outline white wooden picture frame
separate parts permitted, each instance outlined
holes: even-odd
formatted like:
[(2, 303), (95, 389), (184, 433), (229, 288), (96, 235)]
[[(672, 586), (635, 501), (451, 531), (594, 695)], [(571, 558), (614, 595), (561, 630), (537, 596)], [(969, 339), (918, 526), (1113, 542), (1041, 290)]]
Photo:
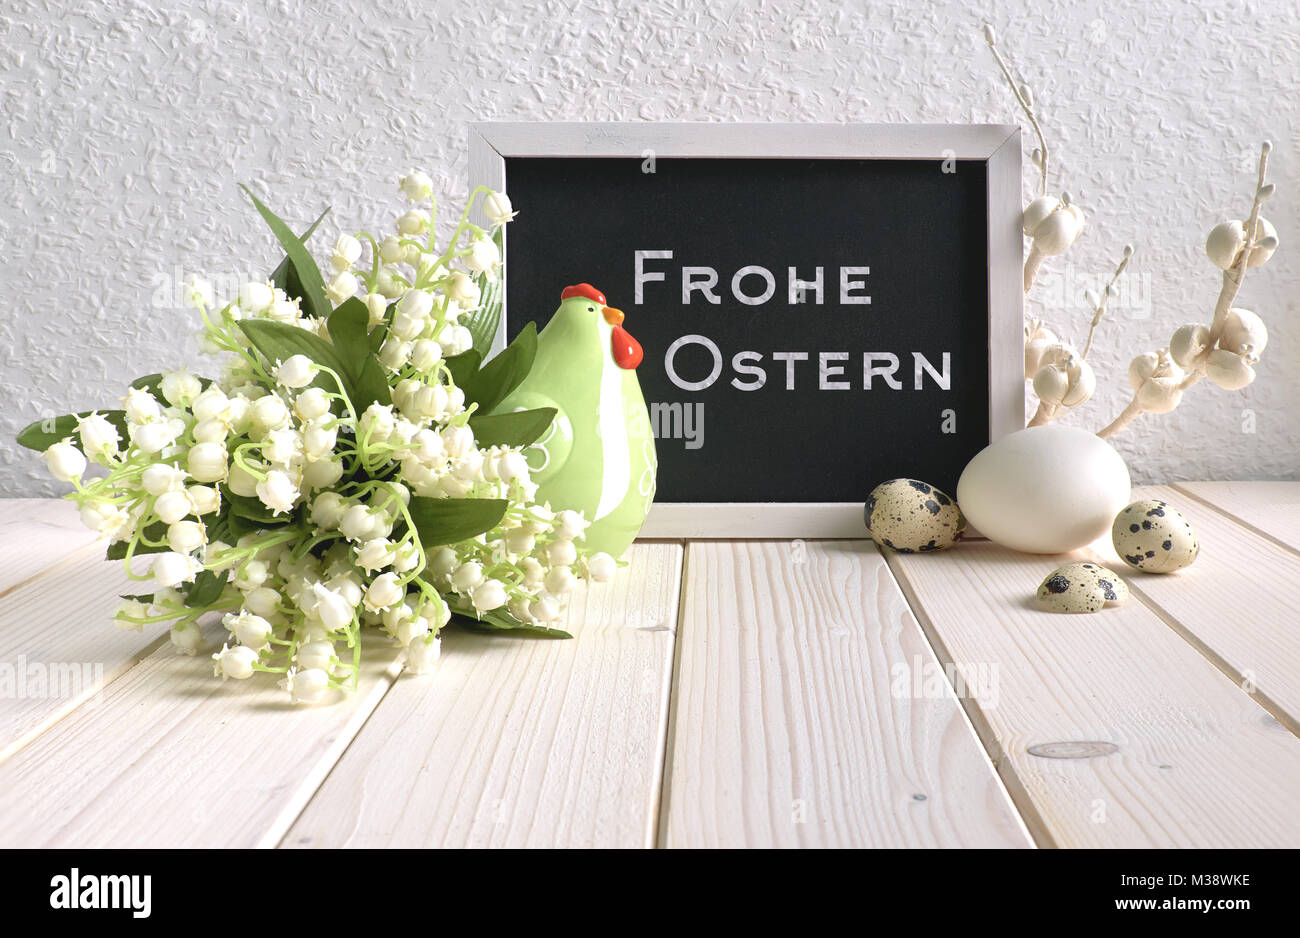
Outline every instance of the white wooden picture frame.
[[(640, 158), (649, 150), (658, 158), (944, 159), (979, 160), (987, 162), (987, 218), (989, 338), (989, 421), (991, 441), (1024, 427), (1023, 328), (1023, 240), (1021, 226), (1021, 151), (1019, 127), (1012, 125), (704, 123), (606, 122), (576, 123), (560, 122), (472, 123), (469, 134), (469, 184), (507, 191), (505, 159), (513, 157), (585, 157)], [(645, 538), (859, 538), (865, 536), (862, 502), (713, 502), (655, 504), (640, 535)], [(509, 314), (508, 297), (494, 351), (502, 348)], [(510, 260), (506, 229), (506, 264)]]

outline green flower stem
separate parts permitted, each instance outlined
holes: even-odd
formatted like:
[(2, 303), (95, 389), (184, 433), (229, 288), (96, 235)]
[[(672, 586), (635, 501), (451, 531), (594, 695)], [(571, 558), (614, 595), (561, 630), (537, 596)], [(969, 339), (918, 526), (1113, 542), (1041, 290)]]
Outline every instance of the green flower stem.
[(391, 268), (389, 268), (390, 277), (392, 278), (393, 282), (405, 288), (409, 289), (412, 283), (399, 273)]
[[(361, 460), (362, 454), (359, 448), (354, 445), (350, 447), (346, 445), (346, 439), (340, 439), (336, 444), (333, 454), (343, 458), (349, 458), (350, 462), (347, 470), (349, 474), (354, 473), (362, 464)], [(355, 430), (355, 421), (339, 420), (337, 425)]]
[(367, 240), (371, 246), (372, 260), (371, 273), (367, 278), (363, 273), (363, 278), (367, 284), (368, 292), (373, 292), (373, 285), (377, 282), (381, 266), (381, 260), (379, 246), (373, 236), (367, 232), (359, 232), (358, 237)]
[(471, 224), (468, 219), (476, 200), (481, 196), (491, 192), (490, 186), (478, 186), (473, 190), (468, 199), (460, 220), (447, 243), (447, 248), (443, 255), (439, 257), (437, 263), (446, 266), (450, 254), (455, 248), (460, 236), (468, 227), (481, 231), (478, 227)]
[[(261, 370), (260, 366), (246, 348), (240, 343), (236, 342), (226, 330), (215, 325), (209, 317), (205, 305), (200, 305), (198, 309), (207, 333), (218, 347), (237, 355), (255, 369), (265, 375)], [(231, 305), (229, 304), (220, 311), (223, 321), (235, 322), (229, 314)]]
[(349, 631), (349, 644), (353, 652), (352, 659), (352, 676), (351, 683), (354, 689), (359, 685), (359, 670), (361, 649), (360, 632), (361, 627), (358, 615), (354, 609), (352, 624)]
[(391, 489), (394, 494), (393, 499), (407, 526), (407, 533), (400, 543), (405, 543), (409, 538), (414, 544), (418, 554), (418, 564), (413, 570), (399, 578), (399, 584), (404, 587), (417, 578), (427, 565), (427, 556), (416, 527), (410, 515), (407, 507), (390, 483), (382, 483)]
[(231, 455), (232, 461), (247, 473), (259, 481), (265, 481), (268, 475), (259, 469), (255, 468), (245, 460), (243, 453), (248, 449), (258, 449), (260, 456), (260, 447), (262, 444), (255, 442), (249, 442), (240, 445)]
[(438, 306), (439, 311), (433, 327), (429, 330), (432, 335), (439, 335), (445, 324), (447, 311), (450, 300), (444, 295), (442, 301)]
[(359, 461), (363, 470), (369, 472), (372, 468), (369, 463), (368, 457), (369, 453), (368, 444), (370, 433), (369, 427), (365, 431), (356, 437), (356, 442)]
[(330, 531), (316, 534), (295, 549), (293, 555), (295, 560), (305, 557), (311, 550), (315, 546), (326, 541), (342, 538), (342, 534), (336, 531)]
[(257, 555), (278, 545), (294, 540), (300, 533), (292, 529), (265, 536), (256, 544), (245, 547), (232, 547), (226, 551), (218, 552), (215, 558), (205, 563), (204, 568), (208, 570), (218, 570), (238, 566), (241, 572), (248, 562), (257, 559)]
[(130, 566), (142, 534), (142, 526), (137, 526), (134, 530), (123, 559), (123, 565), (128, 579), (137, 582), (141, 582), (152, 579), (152, 573), (136, 574)]
[(352, 420), (358, 420), (359, 416), (352, 402), (347, 394), (342, 378), (332, 369), (322, 364), (316, 363), (316, 368), (320, 371), (328, 374), (333, 377), (339, 390), (339, 395), (344, 402), (348, 411), (352, 416)]
[(167, 612), (160, 614), (141, 617), (117, 614), (114, 619), (118, 621), (129, 622), (145, 625), (168, 621), (174, 621), (178, 623), (182, 621), (195, 622), (197, 617), (189, 615), (179, 616), (173, 612)]
[[(385, 454), (395, 452), (400, 448), (396, 445), (385, 442), (383, 443), (376, 443), (370, 444), (367, 448), (367, 457), (380, 456), (384, 456)], [(369, 469), (374, 468), (366, 464), (365, 468)]]

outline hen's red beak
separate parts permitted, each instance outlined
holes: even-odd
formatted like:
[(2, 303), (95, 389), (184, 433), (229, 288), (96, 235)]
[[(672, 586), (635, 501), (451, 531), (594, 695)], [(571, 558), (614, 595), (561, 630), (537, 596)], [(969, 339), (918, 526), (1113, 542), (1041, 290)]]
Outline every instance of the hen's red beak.
[(607, 322), (613, 326), (611, 337), (611, 352), (617, 365), (626, 370), (634, 370), (643, 361), (643, 348), (622, 326), (625, 314), (620, 310), (606, 305), (602, 310), (602, 314)]

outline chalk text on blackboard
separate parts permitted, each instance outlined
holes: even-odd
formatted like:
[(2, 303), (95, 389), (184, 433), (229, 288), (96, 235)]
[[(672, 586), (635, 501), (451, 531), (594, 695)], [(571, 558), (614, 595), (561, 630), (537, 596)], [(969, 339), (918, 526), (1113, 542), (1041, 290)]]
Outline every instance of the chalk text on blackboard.
[[(732, 273), (729, 283), (731, 297), (738, 303), (749, 306), (763, 305), (773, 300), (777, 293), (777, 276), (766, 266), (752, 264), (741, 267)], [(689, 305), (698, 299), (713, 305), (721, 305), (719, 270), (710, 266), (684, 266), (680, 266), (680, 300), (682, 305)], [(816, 305), (823, 305), (825, 294), (825, 267), (817, 266), (810, 273), (789, 265), (786, 270), (785, 297), (789, 306), (807, 303), (810, 292)], [(646, 284), (668, 281), (665, 270), (647, 269), (646, 261), (673, 260), (673, 250), (635, 250), (634, 255), (634, 303), (641, 306), (645, 301)], [(865, 292), (870, 266), (840, 266), (838, 277), (838, 300), (840, 305), (871, 305), (871, 295)]]
[[(773, 351), (769, 356), (773, 364), (770, 375), (762, 353), (743, 349), (731, 357), (731, 386), (742, 391), (757, 391), (768, 385), (769, 378), (773, 378), (773, 385), (792, 391), (808, 382), (814, 382), (819, 391), (853, 390), (856, 384), (863, 390), (883, 389), (904, 390), (904, 379), (897, 376), (903, 364), (894, 352), (862, 352), (860, 382), (848, 371), (853, 355), (847, 351)], [(666, 350), (664, 360), (665, 374), (674, 385), (683, 390), (697, 392), (709, 389), (722, 377), (726, 358), (718, 345), (706, 335), (692, 334), (679, 337)], [(951, 389), (951, 352), (940, 352), (938, 367), (924, 352), (912, 351), (911, 388), (916, 391), (924, 390), (927, 381), (944, 392)], [(680, 351), (691, 346), (703, 347), (710, 359), (709, 370), (698, 378), (683, 374), (676, 360)]]

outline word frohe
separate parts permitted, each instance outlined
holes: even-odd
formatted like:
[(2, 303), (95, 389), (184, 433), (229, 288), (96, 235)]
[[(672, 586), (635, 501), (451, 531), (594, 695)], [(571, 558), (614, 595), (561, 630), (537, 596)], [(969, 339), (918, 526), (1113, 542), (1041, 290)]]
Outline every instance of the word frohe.
[[(777, 275), (762, 265), (747, 265), (736, 270), (727, 281), (731, 297), (740, 304), (751, 306), (766, 304), (777, 296), (778, 288)], [(720, 305), (722, 301), (719, 271), (710, 266), (681, 266), (680, 271), (680, 296), (682, 305), (689, 305), (697, 298), (711, 305)], [(785, 288), (781, 297), (791, 305), (810, 303), (822, 305), (826, 294), (826, 268), (819, 266), (812, 269), (812, 277), (803, 280), (797, 267), (788, 267), (785, 272)], [(667, 274), (661, 270), (647, 269), (646, 261), (673, 259), (673, 250), (637, 250), (634, 254), (634, 304), (643, 305), (646, 284), (667, 281)], [(869, 266), (841, 266), (838, 275), (838, 301), (840, 305), (871, 305), (871, 296), (865, 292), (866, 282), (863, 278), (871, 273)]]

